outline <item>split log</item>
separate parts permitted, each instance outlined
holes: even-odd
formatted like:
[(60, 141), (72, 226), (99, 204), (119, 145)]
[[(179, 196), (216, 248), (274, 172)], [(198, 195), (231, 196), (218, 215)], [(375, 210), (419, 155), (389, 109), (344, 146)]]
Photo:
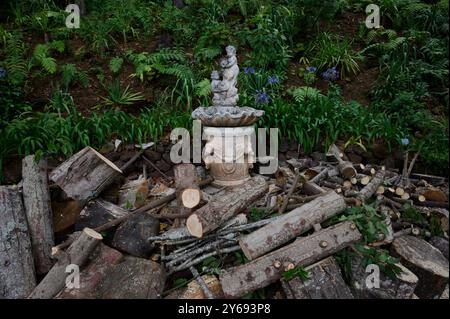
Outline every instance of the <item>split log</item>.
[(147, 241), (149, 237), (157, 235), (160, 229), (160, 224), (159, 220), (145, 213), (130, 217), (126, 222), (119, 226), (114, 235), (112, 242), (112, 246), (119, 250), (136, 257), (147, 258), (149, 257), (154, 248), (154, 244)]
[(148, 195), (148, 188), (149, 184), (147, 178), (142, 177), (135, 180), (129, 181), (124, 184), (120, 189), (118, 193), (118, 205), (127, 209), (134, 208), (138, 208), (144, 205), (146, 199)]
[(297, 277), (287, 281), (283, 280), (281, 281), (283, 289), (288, 299), (354, 299), (349, 287), (345, 283), (342, 277), (341, 271), (333, 257), (329, 257), (304, 269), (308, 272), (308, 279), (304, 281)]
[(24, 298), (33, 290), (36, 285), (36, 281), (31, 244), (26, 217), (21, 197), (17, 187), (9, 186), (0, 186), (0, 299), (13, 299)]
[(69, 197), (78, 201), (83, 204), (89, 200), (96, 197), (106, 188), (113, 178), (122, 172), (117, 166), (95, 150), (88, 146), (77, 153), (64, 162), (52, 171), (49, 178), (64, 190)]
[(439, 297), (444, 290), (449, 278), (449, 266), (448, 261), (439, 250), (420, 238), (409, 236), (403, 236), (395, 239), (392, 245), (393, 253), (401, 258), (402, 265), (404, 265), (418, 276), (419, 280), (415, 293), (419, 298), (430, 299), (437, 297)]
[(376, 174), (371, 180), (359, 193), (358, 198), (363, 201), (365, 201), (372, 197), (376, 192), (379, 186), (383, 183), (385, 175), (385, 171), (381, 170), (376, 173)]
[(261, 176), (256, 176), (247, 181), (243, 184), (236, 188), (227, 189), (225, 194), (213, 197), (213, 199), (207, 204), (191, 214), (187, 220), (186, 225), (190, 233), (196, 237), (202, 237), (204, 234), (217, 228), (224, 222), (244, 209), (265, 193), (269, 187), (266, 182)]
[[(207, 299), (203, 292), (199, 284), (195, 281), (191, 281), (186, 288), (181, 289), (167, 296), (165, 299)], [(211, 291), (215, 298), (223, 298), (223, 292), (221, 287), (220, 282), (216, 276), (210, 275), (203, 275), (202, 278), (206, 284), (209, 290)]]
[(427, 187), (425, 188), (418, 188), (417, 190), (419, 194), (424, 196), (427, 201), (432, 201), (445, 203), (448, 202), (448, 196), (441, 190), (437, 188), (433, 187)]
[(280, 279), (285, 268), (289, 264), (305, 267), (329, 256), (360, 240), (363, 237), (357, 229), (356, 225), (351, 222), (345, 222), (330, 227), (303, 238), (299, 238), (295, 242), (252, 261), (246, 264), (222, 271), (220, 277), (220, 281), (226, 298), (238, 298), (257, 289), (262, 288)]
[(23, 199), (31, 240), (35, 267), (37, 274), (44, 274), (48, 272), (53, 264), (51, 250), (54, 245), (54, 238), (52, 222), (52, 216), (50, 196), (47, 173), (47, 162), (42, 156), (38, 162), (35, 161), (35, 156), (29, 155), (24, 158), (22, 162)]
[(88, 228), (94, 229), (106, 223), (116, 219), (124, 217), (131, 213), (125, 209), (106, 201), (101, 199), (97, 199), (89, 202), (84, 208), (79, 215), (78, 219), (75, 224), (75, 230), (81, 230), (87, 227)]
[(97, 298), (97, 287), (113, 266), (119, 263), (123, 259), (123, 255), (118, 251), (100, 243), (89, 258), (90, 261), (80, 274), (80, 288), (66, 288), (59, 293), (55, 298), (58, 299), (93, 299)]
[(381, 271), (379, 273), (379, 287), (374, 281), (376, 274), (374, 268), (368, 268), (362, 257), (354, 257), (351, 262), (351, 268), (352, 286), (355, 296), (360, 299), (411, 299), (419, 280), (416, 275), (400, 263), (395, 264), (400, 268), (401, 273), (392, 278), (388, 276)]
[(174, 174), (177, 192), (177, 197), (179, 202), (182, 206), (186, 208), (191, 209), (195, 207), (200, 203), (201, 199), (201, 192), (197, 182), (197, 176), (195, 166), (191, 164), (179, 164), (174, 167)]
[(165, 282), (165, 274), (164, 270), (158, 263), (145, 259), (127, 256), (122, 262), (114, 266), (107, 274), (100, 283), (98, 288), (99, 298), (106, 299), (153, 299), (160, 298), (164, 288)]
[(251, 260), (256, 258), (270, 251), (307, 231), (312, 228), (314, 224), (318, 224), (347, 208), (343, 197), (334, 192), (330, 192), (310, 202), (278, 218), (269, 224), (241, 238), (239, 243), (246, 257)]
[(75, 265), (79, 267), (82, 267), (86, 260), (102, 239), (101, 235), (93, 230), (88, 228), (85, 228), (73, 243), (69, 247), (65, 253), (60, 255), (58, 260), (41, 282), (37, 286), (28, 297), (31, 299), (48, 299), (52, 298), (64, 288), (66, 284), (66, 279), (68, 275), (66, 272), (68, 265)]

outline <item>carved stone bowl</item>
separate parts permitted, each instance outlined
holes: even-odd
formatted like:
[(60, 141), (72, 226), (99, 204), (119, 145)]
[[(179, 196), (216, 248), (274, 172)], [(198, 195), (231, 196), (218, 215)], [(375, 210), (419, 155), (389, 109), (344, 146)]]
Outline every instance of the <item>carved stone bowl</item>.
[(192, 114), (193, 119), (197, 119), (201, 121), (202, 125), (218, 127), (225, 127), (248, 126), (253, 124), (257, 122), (264, 114), (264, 110), (259, 110), (249, 107), (240, 107), (213, 106), (209, 107), (200, 107), (194, 110)]

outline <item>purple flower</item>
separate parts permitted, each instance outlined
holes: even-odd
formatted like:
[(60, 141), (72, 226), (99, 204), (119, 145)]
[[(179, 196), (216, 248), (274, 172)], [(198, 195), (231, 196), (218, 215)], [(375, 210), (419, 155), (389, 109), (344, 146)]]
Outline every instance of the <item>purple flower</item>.
[(0, 78), (4, 78), (6, 75), (6, 70), (2, 67), (0, 67)]
[(253, 74), (255, 73), (255, 69), (252, 67), (245, 67), (244, 70), (245, 74)]
[(310, 73), (315, 73), (317, 70), (317, 68), (313, 66), (308, 66), (307, 68), (306, 66), (306, 71), (308, 71)]
[(267, 93), (260, 90), (257, 90), (255, 96), (255, 100), (257, 104), (268, 104), (270, 102), (270, 98), (268, 94)]
[(327, 81), (337, 81), (335, 80), (339, 79), (339, 71), (337, 71), (336, 67), (333, 67), (326, 70), (326, 71), (322, 73), (322, 77)]
[(410, 145), (409, 144), (409, 139), (405, 137), (406, 138), (402, 138), (401, 140), (401, 144), (404, 146)]
[(278, 76), (274, 75), (275, 76), (269, 76), (268, 79), (268, 84), (275, 84), (279, 83), (279, 80)]

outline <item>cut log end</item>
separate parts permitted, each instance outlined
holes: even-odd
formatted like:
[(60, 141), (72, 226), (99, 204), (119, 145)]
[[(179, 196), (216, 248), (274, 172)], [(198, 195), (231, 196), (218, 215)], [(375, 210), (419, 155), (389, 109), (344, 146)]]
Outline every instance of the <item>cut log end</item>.
[(181, 198), (183, 205), (187, 208), (193, 208), (197, 206), (200, 202), (201, 198), (201, 193), (199, 189), (186, 189), (182, 192), (181, 197)]
[(186, 222), (186, 226), (190, 234), (195, 237), (200, 238), (203, 236), (203, 229), (202, 224), (200, 220), (196, 214), (191, 214), (193, 215), (190, 215)]
[[(89, 228), (86, 228), (82, 231), (88, 236), (98, 240), (102, 240), (103, 238), (103, 236), (99, 233), (94, 230)], [(53, 253), (53, 250), (58, 249), (54, 247), (52, 250)]]

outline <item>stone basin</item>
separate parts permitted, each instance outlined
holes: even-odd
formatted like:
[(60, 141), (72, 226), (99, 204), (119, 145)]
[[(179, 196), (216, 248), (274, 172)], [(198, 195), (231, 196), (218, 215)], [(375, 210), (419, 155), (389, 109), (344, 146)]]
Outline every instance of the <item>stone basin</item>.
[(259, 110), (249, 107), (216, 106), (212, 106), (210, 107), (199, 107), (192, 112), (193, 119), (197, 119), (201, 121), (202, 125), (208, 126), (219, 127), (226, 127), (249, 126), (257, 122), (264, 114), (264, 110)]

